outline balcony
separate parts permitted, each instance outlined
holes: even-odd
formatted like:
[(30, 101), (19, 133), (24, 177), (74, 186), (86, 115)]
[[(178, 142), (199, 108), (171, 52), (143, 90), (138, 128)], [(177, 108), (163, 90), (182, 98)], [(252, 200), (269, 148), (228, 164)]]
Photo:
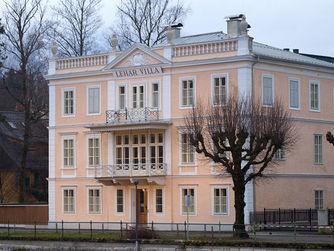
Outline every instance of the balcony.
[(155, 121), (159, 120), (159, 112), (158, 108), (153, 108), (145, 107), (143, 108), (129, 109), (125, 108), (124, 110), (117, 110), (119, 111), (111, 110), (107, 110), (106, 113), (106, 123), (111, 124), (115, 123), (130, 122), (138, 122)]
[(167, 163), (159, 163), (155, 164), (151, 163), (146, 163), (144, 164), (124, 164), (104, 165), (95, 167), (95, 178), (102, 182), (107, 182), (116, 183), (124, 185), (132, 183), (136, 179), (144, 180), (148, 183), (153, 182), (160, 185), (164, 185), (164, 177), (167, 173)]

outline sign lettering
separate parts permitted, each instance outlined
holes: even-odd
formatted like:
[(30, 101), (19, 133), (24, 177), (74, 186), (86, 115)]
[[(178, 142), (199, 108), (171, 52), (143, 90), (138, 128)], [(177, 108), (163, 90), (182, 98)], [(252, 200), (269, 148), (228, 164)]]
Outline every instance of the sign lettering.
[(114, 76), (118, 78), (127, 77), (132, 77), (149, 75), (156, 74), (160, 74), (162, 73), (162, 69), (163, 68), (155, 66), (157, 67), (144, 67), (132, 69), (120, 70), (115, 70), (114, 72)]

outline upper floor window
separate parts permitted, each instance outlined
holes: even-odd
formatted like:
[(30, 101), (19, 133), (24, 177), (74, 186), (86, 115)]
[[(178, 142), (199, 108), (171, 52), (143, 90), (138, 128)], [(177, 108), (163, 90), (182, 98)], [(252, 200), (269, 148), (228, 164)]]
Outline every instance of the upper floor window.
[(100, 137), (89, 136), (91, 137), (88, 138), (88, 165), (91, 166), (95, 166), (100, 165)]
[(320, 111), (320, 83), (315, 81), (310, 81), (309, 84), (309, 92), (310, 106), (310, 110), (313, 111)]
[(126, 87), (124, 86), (119, 86), (118, 89), (119, 98), (118, 96), (119, 103), (119, 107), (117, 107), (121, 110), (124, 110), (126, 107)]
[(267, 106), (269, 107), (273, 106), (274, 101), (273, 96), (274, 98), (274, 85), (273, 76), (268, 75), (264, 75), (262, 79), (262, 102), (263, 106)]
[(184, 108), (190, 108), (194, 106), (195, 102), (194, 103), (195, 91), (195, 85), (193, 77), (192, 79), (182, 79), (180, 82), (180, 100), (181, 98), (180, 106)]
[(75, 162), (74, 164), (75, 154), (75, 146), (74, 144), (75, 140), (74, 136), (67, 136), (63, 138), (63, 167), (66, 168), (74, 168)]
[(152, 82), (151, 85), (151, 107), (154, 108), (159, 108), (160, 106), (160, 86), (159, 82)]
[(145, 106), (145, 89), (144, 85), (140, 84), (141, 85), (133, 85), (132, 88), (132, 108), (136, 109), (137, 108), (144, 108)]
[(282, 149), (278, 149), (274, 155), (274, 159), (277, 160), (284, 160), (286, 159), (285, 154), (285, 150), (283, 147)]
[(92, 214), (97, 214), (101, 213), (101, 190), (99, 189), (88, 189), (88, 193), (89, 199), (88, 198), (89, 203), (88, 207), (89, 209), (89, 213)]
[(226, 105), (227, 101), (228, 90), (227, 87), (227, 79), (226, 75), (213, 75), (212, 80), (212, 93), (213, 105)]
[(65, 117), (70, 116), (74, 116), (75, 114), (75, 89), (73, 88), (64, 88), (62, 94), (63, 103), (62, 101), (63, 107), (63, 116)]
[(322, 135), (320, 134), (315, 134), (314, 137), (314, 164), (321, 164), (323, 163), (322, 148)]
[(89, 115), (93, 115), (100, 114), (100, 88), (99, 86), (96, 86), (92, 87), (88, 87), (87, 92), (87, 106), (88, 113)]
[(289, 105), (290, 109), (300, 109), (300, 83), (298, 79), (289, 79)]
[(189, 134), (185, 133), (181, 133), (183, 134), (180, 134), (181, 146), (181, 164), (194, 164), (195, 162), (195, 150), (193, 146), (191, 145), (190, 140)]

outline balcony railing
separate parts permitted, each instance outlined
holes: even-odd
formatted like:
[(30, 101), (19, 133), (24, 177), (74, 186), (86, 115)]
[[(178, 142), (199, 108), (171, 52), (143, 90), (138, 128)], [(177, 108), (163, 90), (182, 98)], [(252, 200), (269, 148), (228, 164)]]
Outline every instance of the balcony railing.
[(145, 164), (124, 164), (104, 165), (95, 167), (95, 178), (109, 178), (132, 177), (144, 177), (161, 176), (165, 176), (166, 174), (167, 168), (167, 164), (165, 163), (157, 163), (155, 164), (151, 163), (147, 163)]
[(130, 109), (125, 108), (124, 110), (116, 110), (118, 111), (112, 110), (107, 110), (106, 113), (106, 123), (110, 123), (129, 122), (137, 122), (155, 120), (159, 120), (159, 112), (158, 108), (151, 108), (146, 107), (142, 108)]

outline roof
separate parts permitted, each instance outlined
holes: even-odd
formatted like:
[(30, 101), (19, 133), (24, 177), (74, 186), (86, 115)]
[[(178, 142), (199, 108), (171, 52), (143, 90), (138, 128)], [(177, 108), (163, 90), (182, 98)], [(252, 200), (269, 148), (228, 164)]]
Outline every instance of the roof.
[(325, 61), (295, 53), (290, 51), (286, 51), (281, 49), (256, 42), (253, 42), (253, 53), (258, 56), (263, 56), (268, 57), (274, 59), (285, 60), (299, 63), (312, 64), (314, 65), (327, 67), (334, 68), (334, 64)]
[(326, 61), (332, 63), (334, 63), (334, 57), (325, 56), (312, 54), (300, 53), (302, 55), (315, 58), (321, 60)]
[[(309, 64), (326, 67), (334, 68), (334, 63), (327, 62), (324, 60), (320, 60), (314, 57), (307, 56), (278, 48), (257, 42), (253, 42), (253, 54), (257, 56), (262, 56), (274, 59), (290, 61), (300, 63)], [(195, 35), (180, 37), (171, 41), (172, 45), (183, 45), (196, 43), (215, 42), (222, 40), (230, 39), (231, 37), (227, 34), (223, 32), (219, 31), (220, 32), (215, 32)]]

